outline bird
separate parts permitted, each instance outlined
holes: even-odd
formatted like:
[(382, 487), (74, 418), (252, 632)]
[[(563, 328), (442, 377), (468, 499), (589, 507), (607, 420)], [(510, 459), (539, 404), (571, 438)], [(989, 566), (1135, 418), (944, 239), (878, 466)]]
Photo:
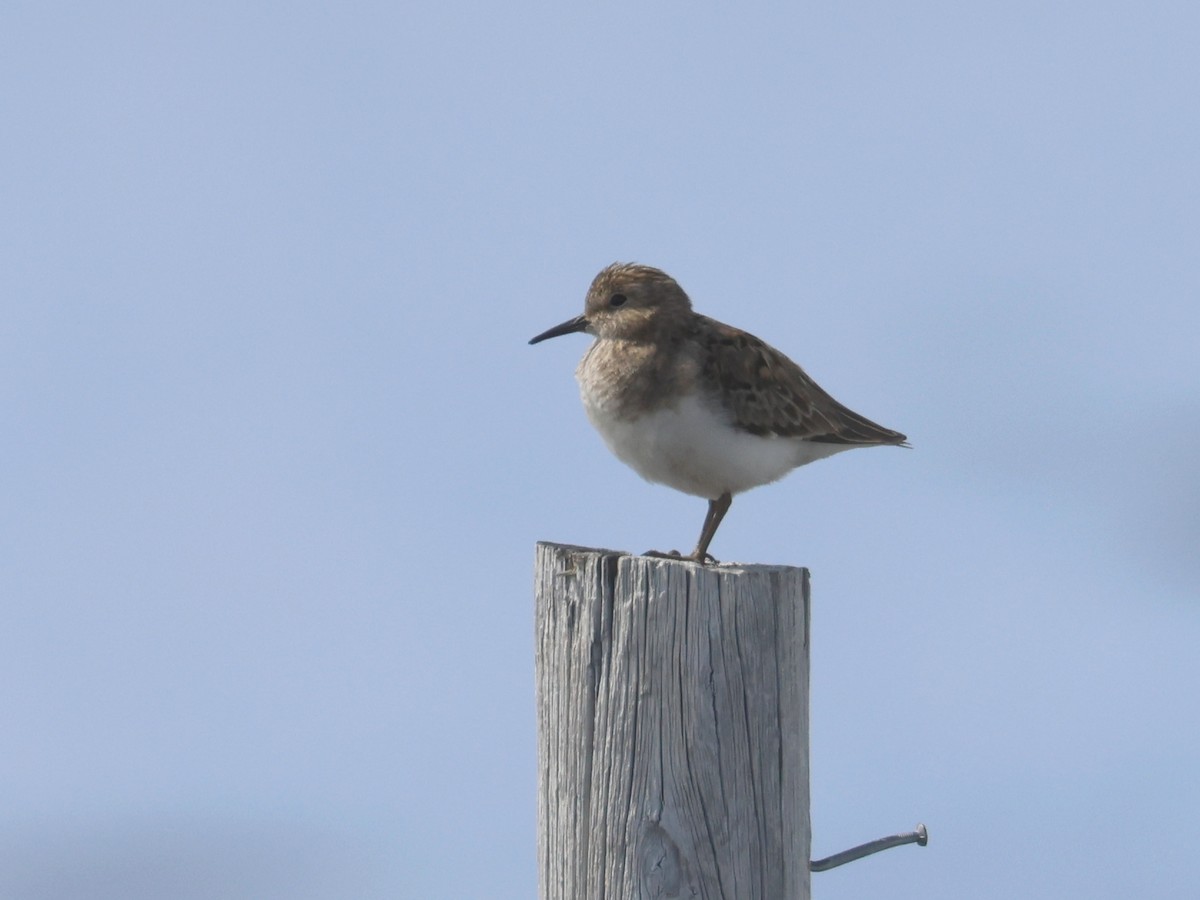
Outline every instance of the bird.
[(615, 262), (597, 273), (586, 295), (583, 313), (531, 338), (530, 344), (581, 331), (595, 338), (575, 371), (587, 416), (613, 454), (647, 480), (708, 500), (708, 508), (695, 549), (685, 557), (677, 551), (650, 551), (645, 555), (676, 558), (704, 564), (717, 561), (707, 551), (735, 495), (778, 480), (795, 468), (855, 447), (908, 446), (906, 435), (884, 427), (840, 404), (787, 356), (754, 335), (693, 311), (691, 300), (675, 279), (660, 269), (641, 264)]

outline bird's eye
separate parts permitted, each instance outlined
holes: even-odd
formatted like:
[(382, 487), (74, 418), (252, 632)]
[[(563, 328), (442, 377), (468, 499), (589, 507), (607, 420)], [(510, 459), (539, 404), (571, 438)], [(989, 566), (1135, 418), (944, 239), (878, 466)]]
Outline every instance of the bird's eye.
[(626, 303), (627, 297), (623, 294), (618, 293), (611, 296), (610, 299), (610, 306), (615, 307), (619, 307)]

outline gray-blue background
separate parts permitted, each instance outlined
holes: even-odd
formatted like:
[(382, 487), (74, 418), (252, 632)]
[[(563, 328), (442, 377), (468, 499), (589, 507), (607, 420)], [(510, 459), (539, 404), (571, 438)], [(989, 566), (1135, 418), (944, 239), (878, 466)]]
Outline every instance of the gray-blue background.
[(531, 898), (536, 890), (531, 570), (537, 538), (630, 549), (692, 545), (705, 504), (642, 482), (610, 456), (586, 423), (571, 375), (585, 338), (526, 347), (528, 337), (578, 312), (590, 277), (614, 258), (659, 265), (678, 277), (701, 311), (753, 331), (785, 351), (849, 406), (910, 435), (915, 450), (849, 453), (738, 499), (712, 548), (721, 559), (806, 565), (814, 571), (812, 764), (815, 856), (926, 820), (933, 840), (814, 877), (819, 898), (1196, 897), (1194, 831), (1200, 800), (1200, 607), (1200, 273), (1200, 10), (1188, 2), (855, 2), (831, 4), (562, 3), (7, 3), (0, 12), (0, 886), (3, 898)]

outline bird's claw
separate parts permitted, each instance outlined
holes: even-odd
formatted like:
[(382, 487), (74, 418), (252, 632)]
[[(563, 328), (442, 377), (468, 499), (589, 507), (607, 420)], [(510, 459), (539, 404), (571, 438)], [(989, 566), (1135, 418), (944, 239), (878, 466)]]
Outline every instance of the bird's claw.
[(652, 558), (697, 562), (703, 565), (714, 564), (718, 564), (718, 560), (711, 554), (706, 552), (702, 554), (693, 553), (689, 555), (685, 556), (677, 550), (673, 550), (668, 552), (649, 550), (641, 555)]

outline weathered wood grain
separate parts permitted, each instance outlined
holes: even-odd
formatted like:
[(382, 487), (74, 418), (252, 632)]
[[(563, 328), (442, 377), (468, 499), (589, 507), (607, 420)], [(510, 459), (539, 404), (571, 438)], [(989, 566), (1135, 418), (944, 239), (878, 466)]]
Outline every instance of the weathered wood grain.
[(809, 900), (808, 691), (809, 576), (805, 569), (764, 566), (701, 567), (696, 564), (544, 543), (538, 545), (536, 569), (536, 641), (539, 766), (538, 850), (541, 900), (615, 900), (687, 898), (731, 900)]

